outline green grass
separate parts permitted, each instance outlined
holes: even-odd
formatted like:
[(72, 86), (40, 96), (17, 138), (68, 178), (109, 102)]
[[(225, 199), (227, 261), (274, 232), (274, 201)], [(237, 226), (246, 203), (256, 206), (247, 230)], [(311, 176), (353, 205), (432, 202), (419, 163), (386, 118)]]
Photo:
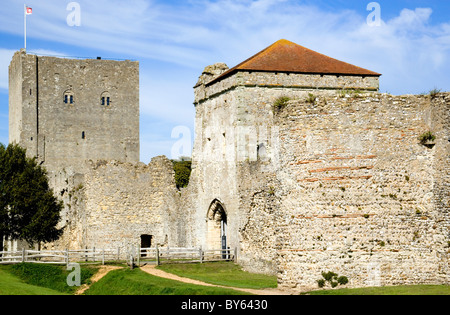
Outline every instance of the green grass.
[(3, 268), (0, 268), (0, 295), (60, 295), (65, 294), (58, 291), (29, 284), (26, 283), (22, 280), (16, 276), (15, 276)]
[(276, 276), (270, 276), (246, 272), (238, 265), (231, 262), (214, 262), (216, 263), (192, 264), (172, 264), (162, 265), (157, 268), (180, 276), (198, 280), (209, 283), (214, 284), (233, 287), (254, 289), (273, 288), (277, 288), (277, 280)]
[[(67, 283), (67, 278), (71, 271), (67, 271), (65, 266), (61, 266), (40, 264), (23, 263), (15, 265), (2, 266), (0, 270), (9, 276), (19, 279), (22, 282), (34, 286), (49, 289), (60, 293), (73, 294), (77, 289), (77, 287), (70, 287)], [(97, 267), (89, 267), (83, 266), (81, 269), (81, 283), (87, 283), (96, 271)]]
[(139, 269), (131, 270), (125, 267), (124, 269), (112, 271), (98, 282), (94, 283), (85, 293), (85, 295), (242, 295), (242, 292), (226, 289), (188, 284), (158, 277), (150, 275)]
[(450, 286), (446, 285), (416, 285), (412, 286), (401, 286), (379, 287), (362, 288), (352, 289), (324, 290), (313, 291), (305, 294), (314, 295), (450, 295)]

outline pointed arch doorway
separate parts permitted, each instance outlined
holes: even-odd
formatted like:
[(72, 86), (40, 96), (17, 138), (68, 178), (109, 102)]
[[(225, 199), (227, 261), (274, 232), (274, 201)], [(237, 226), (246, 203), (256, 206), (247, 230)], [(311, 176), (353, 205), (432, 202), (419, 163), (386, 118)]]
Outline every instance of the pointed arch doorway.
[(227, 215), (225, 209), (223, 205), (219, 200), (215, 199), (211, 204), (208, 210), (207, 215), (207, 229), (206, 244), (208, 249), (227, 249)]

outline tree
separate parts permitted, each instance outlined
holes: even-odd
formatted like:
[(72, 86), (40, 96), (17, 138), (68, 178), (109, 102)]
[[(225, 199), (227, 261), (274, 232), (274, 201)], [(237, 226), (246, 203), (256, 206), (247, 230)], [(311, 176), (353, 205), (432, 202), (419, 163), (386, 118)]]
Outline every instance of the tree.
[(178, 189), (181, 188), (187, 187), (189, 182), (191, 172), (191, 168), (192, 162), (183, 158), (182, 157), (181, 161), (173, 160), (172, 161), (174, 167), (176, 184)]
[(26, 150), (14, 144), (7, 147), (0, 143), (0, 236), (3, 235), (6, 239), (27, 241), (31, 246), (37, 242), (51, 242), (56, 240), (62, 235), (62, 230), (55, 228), (60, 219), (60, 213), (63, 207), (62, 202), (57, 200), (49, 186), (46, 170), (37, 164), (36, 159), (26, 158)]

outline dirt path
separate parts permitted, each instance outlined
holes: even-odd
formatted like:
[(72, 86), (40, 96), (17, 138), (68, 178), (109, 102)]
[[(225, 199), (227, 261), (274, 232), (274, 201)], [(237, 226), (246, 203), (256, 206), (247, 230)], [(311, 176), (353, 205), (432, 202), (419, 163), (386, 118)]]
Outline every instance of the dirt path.
[[(121, 269), (124, 267), (112, 266), (102, 266), (98, 271), (91, 279), (91, 285), (96, 282), (103, 278), (105, 276), (111, 271), (114, 270)], [(82, 295), (85, 291), (89, 289), (90, 285), (84, 284), (76, 291), (75, 295)]]
[(236, 290), (257, 295), (288, 295), (290, 293), (276, 289), (264, 289), (260, 290), (252, 289), (240, 288), (217, 285), (206, 283), (201, 281), (183, 277), (178, 276), (158, 269), (153, 265), (146, 265), (142, 267), (141, 266), (141, 270), (150, 274), (156, 276), (169, 279), (191, 284), (200, 285), (204, 286), (217, 287)]

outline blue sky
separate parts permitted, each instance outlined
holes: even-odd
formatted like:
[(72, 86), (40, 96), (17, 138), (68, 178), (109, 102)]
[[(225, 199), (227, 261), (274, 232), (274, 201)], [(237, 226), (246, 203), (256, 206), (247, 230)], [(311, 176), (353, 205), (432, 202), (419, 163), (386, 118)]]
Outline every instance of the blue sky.
[[(381, 91), (393, 94), (419, 94), (435, 88), (450, 92), (450, 1), (378, 1), (381, 19), (378, 26), (369, 25), (367, 5), (372, 1), (350, 0), (196, 0), (181, 1), (137, 0), (120, 1), (116, 0), (76, 1), (80, 9), (80, 26), (72, 26), (66, 20), (73, 11), (66, 10), (71, 1), (55, 0), (27, 0), (26, 4), (33, 8), (33, 14), (27, 18), (27, 49), (29, 53), (95, 58), (99, 57), (140, 60), (141, 160), (147, 164), (153, 156), (165, 155), (172, 159), (172, 148), (178, 139), (172, 137), (172, 132), (176, 126), (184, 126), (194, 134), (193, 87), (205, 66), (218, 62), (225, 62), (230, 68), (278, 40), (284, 38), (332, 57), (381, 73)], [(13, 52), (23, 47), (23, 2), (15, 0), (1, 0), (0, 17), (0, 143), (8, 143), (8, 68)]]

